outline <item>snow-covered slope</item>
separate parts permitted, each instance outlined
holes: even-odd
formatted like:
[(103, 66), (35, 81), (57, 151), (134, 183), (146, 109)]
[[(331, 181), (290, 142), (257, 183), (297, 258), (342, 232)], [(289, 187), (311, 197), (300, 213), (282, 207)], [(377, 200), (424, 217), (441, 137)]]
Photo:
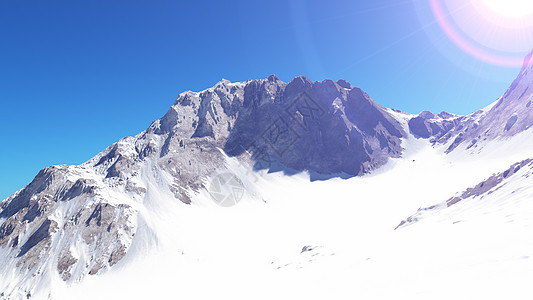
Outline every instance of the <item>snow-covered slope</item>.
[[(468, 116), (424, 112), (416, 116), (381, 107), (365, 93), (342, 80), (313, 82), (302, 76), (284, 84), (276, 76), (239, 83), (224, 80), (206, 91), (182, 93), (164, 117), (136, 136), (124, 138), (80, 166), (55, 166), (42, 170), (30, 184), (0, 204), (0, 299), (84, 299), (205, 298), (264, 299), (310, 298), (353, 299), (413, 298), (417, 299), (528, 298), (533, 271), (533, 245), (530, 215), (533, 211), (531, 182), (533, 135), (522, 101), (533, 81), (529, 76), (529, 59), (508, 93), (492, 106)], [(479, 132), (488, 136), (477, 144), (467, 140)], [(513, 114), (521, 116), (509, 129), (504, 125)]]
[[(520, 173), (521, 180), (478, 204), (473, 203), (464, 211), (458, 206), (454, 212), (429, 216), (410, 226), (394, 230), (398, 223), (417, 209), (439, 203), (472, 186), (511, 163), (507, 158), (497, 159), (503, 153), (496, 150), (486, 157), (495, 165), (484, 165), (470, 154), (451, 159), (443, 153), (446, 147), (432, 148), (427, 141), (410, 137), (403, 142), (406, 149), (403, 158), (394, 160), (371, 175), (353, 178), (311, 182), (305, 173), (287, 177), (281, 173), (255, 173), (253, 178), (247, 177), (245, 169), (233, 159), (228, 158), (228, 167), (241, 178), (249, 179), (256, 191), (260, 191), (261, 199), (247, 192), (239, 204), (230, 208), (217, 206), (206, 190), (193, 197), (191, 206), (177, 202), (169, 192), (151, 195), (158, 204), (147, 209), (145, 219), (152, 225), (138, 234), (126, 257), (109, 271), (100, 275), (87, 277), (79, 284), (66, 285), (57, 279), (52, 299), (88, 299), (100, 296), (105, 292), (106, 297), (121, 299), (164, 298), (181, 296), (188, 299), (225, 298), (246, 299), (251, 297), (261, 299), (295, 298), (374, 299), (392, 298), (427, 299), (468, 299), (480, 297), (495, 299), (508, 295), (515, 300), (528, 298), (532, 274), (530, 228), (532, 211), (530, 181)], [(514, 194), (509, 202), (506, 194)]]

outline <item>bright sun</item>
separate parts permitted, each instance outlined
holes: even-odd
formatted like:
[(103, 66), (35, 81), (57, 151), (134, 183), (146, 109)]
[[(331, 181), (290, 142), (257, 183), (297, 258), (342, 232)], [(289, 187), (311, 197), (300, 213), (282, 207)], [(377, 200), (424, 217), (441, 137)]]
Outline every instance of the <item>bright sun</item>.
[(533, 0), (481, 0), (485, 5), (496, 13), (508, 18), (523, 18), (530, 15), (533, 15)]
[(522, 66), (524, 55), (532, 50), (533, 44), (533, 0), (428, 0), (436, 20), (444, 32), (453, 43), (465, 52), (483, 61), (497, 65), (517, 67)]

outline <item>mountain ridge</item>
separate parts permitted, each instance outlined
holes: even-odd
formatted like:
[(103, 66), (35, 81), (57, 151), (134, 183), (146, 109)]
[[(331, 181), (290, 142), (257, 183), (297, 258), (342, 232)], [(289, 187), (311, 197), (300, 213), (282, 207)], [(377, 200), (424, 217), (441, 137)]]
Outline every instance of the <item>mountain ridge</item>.
[[(328, 80), (313, 82), (303, 75), (285, 83), (272, 74), (264, 79), (235, 83), (223, 79), (211, 88), (198, 92), (187, 91), (180, 94), (163, 117), (151, 123), (147, 129), (134, 137), (125, 137), (79, 166), (52, 166), (41, 170), (31, 183), (0, 203), (0, 249), (8, 262), (0, 270), (6, 274), (18, 269), (21, 275), (8, 284), (0, 285), (0, 291), (32, 291), (46, 288), (56, 276), (66, 283), (82, 281), (85, 276), (101, 274), (122, 260), (127, 254), (146, 217), (146, 203), (154, 204), (156, 195), (168, 193), (183, 205), (193, 205), (195, 196), (207, 190), (207, 181), (228, 168), (229, 160), (235, 160), (254, 172), (282, 172), (287, 175), (306, 172), (321, 179), (354, 177), (371, 173), (392, 160), (401, 158), (405, 149), (403, 143), (411, 134), (418, 139), (429, 140), (434, 147), (445, 146), (447, 154), (462, 148), (476, 148), (497, 138), (513, 136), (530, 128), (533, 122), (529, 87), (533, 81), (530, 55), (519, 75), (508, 90), (493, 106), (466, 116), (428, 112), (412, 115), (382, 107), (365, 92), (343, 80)], [(244, 181), (243, 185), (253, 191), (252, 183)], [(142, 230), (155, 231), (148, 223)], [(38, 279), (25, 281), (28, 276)]]
[[(135, 137), (125, 137), (79, 166), (54, 166), (41, 170), (31, 183), (0, 204), (0, 244), (22, 274), (36, 276), (42, 273), (57, 274), (65, 281), (81, 281), (85, 274), (96, 275), (110, 268), (125, 256), (138, 229), (137, 224), (142, 216), (139, 207), (154, 190), (150, 182), (161, 182), (164, 190), (171, 192), (178, 201), (191, 205), (192, 196), (206, 188), (205, 180), (227, 164), (220, 148), (238, 159), (252, 164), (256, 170), (273, 170), (282, 164), (285, 172), (300, 172), (307, 170), (336, 177), (343, 172), (356, 176), (383, 165), (389, 157), (399, 156), (401, 152), (400, 138), (405, 135), (399, 123), (365, 93), (343, 82), (344, 88), (332, 81), (312, 82), (302, 75), (287, 83), (282, 82), (275, 75), (264, 79), (235, 84), (223, 80), (210, 89), (198, 93), (188, 92), (181, 93), (166, 114)], [(324, 140), (334, 143), (336, 149), (330, 149), (335, 156), (323, 157), (321, 153), (328, 152), (327, 143), (322, 142), (322, 148), (309, 146)], [(321, 133), (321, 126), (331, 127), (339, 134), (330, 140)], [(44, 277), (28, 289), (47, 285), (51, 277)], [(367, 119), (355, 109), (354, 104), (373, 117)], [(247, 137), (260, 136), (260, 140), (250, 141)], [(82, 249), (92, 249), (89, 256)], [(307, 111), (298, 106), (301, 100)], [(265, 157), (268, 164), (263, 166), (257, 163), (265, 162)], [(294, 136), (282, 136), (286, 132)], [(352, 151), (354, 156), (344, 155)]]

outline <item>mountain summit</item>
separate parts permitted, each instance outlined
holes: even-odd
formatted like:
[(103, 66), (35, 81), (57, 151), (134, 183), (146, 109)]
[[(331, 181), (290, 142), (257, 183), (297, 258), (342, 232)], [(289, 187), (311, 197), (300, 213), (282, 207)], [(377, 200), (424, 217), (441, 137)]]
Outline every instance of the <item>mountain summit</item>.
[[(136, 137), (125, 137), (81, 166), (54, 166), (42, 170), (30, 184), (1, 203), (0, 212), (0, 245), (12, 260), (0, 272), (7, 272), (13, 268), (21, 270), (21, 274), (35, 276), (46, 269), (58, 274), (65, 281), (79, 281), (87, 274), (96, 275), (117, 263), (125, 256), (137, 231), (140, 216), (136, 208), (150, 192), (150, 181), (163, 181), (161, 189), (171, 192), (178, 201), (190, 204), (192, 195), (206, 188), (204, 181), (226, 165), (224, 153), (251, 164), (255, 170), (283, 171), (292, 174), (308, 170), (316, 178), (363, 175), (386, 163), (388, 158), (401, 156), (401, 139), (407, 134), (391, 112), (374, 102), (366, 93), (344, 81), (332, 81), (312, 82), (304, 76), (297, 77), (287, 84), (272, 75), (265, 79), (236, 83), (223, 80), (207, 90), (180, 94), (168, 112)], [(79, 255), (87, 248), (93, 249), (90, 255)], [(46, 287), (47, 281), (43, 278), (36, 282)], [(26, 289), (35, 289), (32, 282)]]
[[(203, 209), (209, 210), (210, 182), (220, 196), (222, 185), (229, 183), (233, 197), (242, 197), (244, 192), (250, 200), (245, 205), (274, 202), (281, 196), (268, 194), (277, 189), (287, 191), (288, 200), (298, 201), (301, 196), (285, 188), (296, 183), (307, 186), (303, 191), (322, 195), (317, 205), (323, 211), (331, 204), (348, 205), (365, 202), (372, 208), (367, 211), (352, 210), (348, 223), (364, 219), (366, 223), (356, 223), (362, 228), (381, 219), (382, 209), (390, 210), (394, 220), (385, 220), (393, 228), (403, 216), (398, 215), (428, 197), (458, 199), (447, 193), (461, 191), (469, 184), (490, 174), (481, 173), (462, 180), (448, 178), (449, 187), (442, 187), (433, 177), (468, 163), (447, 160), (447, 153), (470, 155), (469, 149), (482, 149), (529, 131), (533, 124), (532, 57), (530, 53), (518, 77), (504, 95), (491, 105), (468, 116), (458, 116), (444, 112), (437, 114), (426, 111), (415, 116), (380, 106), (368, 94), (344, 80), (313, 82), (302, 75), (287, 83), (272, 75), (264, 79), (235, 83), (223, 79), (213, 87), (200, 92), (187, 91), (179, 95), (167, 113), (138, 135), (121, 139), (82, 165), (76, 166), (54, 166), (41, 170), (30, 184), (0, 203), (0, 297), (15, 298), (19, 296), (49, 298), (73, 284), (84, 284), (86, 276), (99, 276), (132, 264), (135, 259), (166, 245), (165, 238), (178, 240), (190, 231), (200, 230), (188, 243), (178, 243), (182, 248), (190, 247), (210, 257), (216, 250), (192, 247), (206, 232), (198, 228), (210, 220), (201, 214), (196, 216), (204, 221), (190, 225), (198, 220), (187, 218)], [(306, 221), (300, 224), (303, 233), (308, 226), (316, 230), (303, 236), (309, 237), (331, 224), (319, 223), (323, 216), (312, 219), (303, 218), (307, 211), (304, 204), (291, 215)], [(490, 188), (496, 187), (523, 168), (529, 167), (529, 160), (513, 165), (512, 171), (489, 177)], [(334, 190), (325, 195), (314, 187), (327, 184), (337, 187), (350, 185), (350, 193), (339, 194)], [(323, 248), (305, 244), (299, 254), (314, 256), (313, 252)], [(351, 228), (332, 217), (333, 233)], [(289, 265), (271, 261), (270, 251), (264, 259), (279, 270)], [(383, 174), (365, 176), (390, 163)], [(160, 218), (179, 225), (175, 231), (172, 225), (160, 225)], [(430, 185), (443, 193), (423, 193)], [(271, 236), (282, 235), (293, 230), (285, 227)], [(481, 184), (474, 186), (488, 196), (490, 191)], [(465, 199), (477, 194), (468, 190), (459, 196)], [(246, 219), (250, 226), (256, 226), (253, 220)], [(339, 214), (351, 212), (340, 208)], [(367, 266), (367, 260), (356, 265)], [(309, 183), (319, 178), (326, 181)], [(246, 235), (250, 240), (259, 235)], [(351, 235), (347, 231), (341, 240)], [(306, 176), (307, 182), (297, 181)], [(438, 159), (436, 163), (426, 157)], [(341, 182), (339, 178), (352, 178)]]

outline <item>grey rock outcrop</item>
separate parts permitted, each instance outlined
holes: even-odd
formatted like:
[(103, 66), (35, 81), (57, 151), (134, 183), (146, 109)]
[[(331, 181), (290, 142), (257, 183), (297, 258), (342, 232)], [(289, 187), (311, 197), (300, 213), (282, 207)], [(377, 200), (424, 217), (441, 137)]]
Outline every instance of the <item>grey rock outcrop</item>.
[[(111, 255), (118, 253), (114, 249), (129, 246), (126, 240), (114, 239), (118, 235), (123, 234), (132, 235), (134, 226), (126, 213), (130, 208), (125, 206), (106, 204), (98, 204), (106, 206), (105, 215), (106, 219), (102, 218), (102, 213), (96, 214), (94, 207), (85, 205), (92, 202), (106, 203), (105, 199), (99, 197), (100, 188), (95, 181), (81, 178), (73, 181), (69, 178), (74, 172), (71, 167), (63, 166), (55, 166), (42, 170), (29, 185), (9, 198), (1, 204), (0, 247), (10, 247), (17, 266), (30, 272), (38, 273), (42, 266), (43, 262), (57, 260), (61, 261), (65, 260), (65, 252), (61, 250), (65, 243), (83, 243), (88, 247), (95, 247), (106, 251), (95, 251), (94, 260), (108, 260)], [(73, 210), (66, 210), (63, 219), (56, 219), (57, 212), (62, 210), (64, 206), (70, 206), (74, 201)], [(57, 233), (65, 240), (54, 242), (53, 238)], [(93, 261), (88, 261), (85, 268), (93, 267)], [(77, 241), (76, 236), (84, 236), (83, 241)], [(97, 241), (93, 238), (97, 235), (101, 236)], [(98, 222), (90, 222), (97, 217)], [(101, 267), (112, 265), (109, 263)], [(113, 220), (116, 225), (112, 226)]]
[(400, 139), (406, 135), (399, 122), (361, 90), (343, 82), (339, 84), (330, 80), (319, 82), (312, 82), (303, 76), (296, 78), (287, 85), (275, 77), (271, 76), (267, 80), (247, 85), (244, 91), (243, 106), (235, 123), (235, 128), (230, 134), (224, 148), (228, 154), (236, 156), (248, 151), (255, 160), (257, 169), (274, 169), (280, 168), (288, 172), (298, 172), (306, 170), (315, 173), (326, 175), (335, 174), (362, 175), (384, 164), (388, 158), (400, 156), (402, 151)]
[(424, 208), (419, 208), (416, 213), (401, 221), (399, 225), (395, 229), (400, 228), (415, 223), (424, 218), (427, 214), (450, 207), (464, 200), (477, 197), (481, 198), (486, 195), (489, 195), (502, 187), (506, 180), (515, 174), (520, 170), (525, 167), (533, 170), (533, 159), (528, 159), (518, 162), (512, 165), (506, 170), (502, 172), (494, 174), (473, 187), (467, 189), (459, 195), (452, 197), (444, 202)]

